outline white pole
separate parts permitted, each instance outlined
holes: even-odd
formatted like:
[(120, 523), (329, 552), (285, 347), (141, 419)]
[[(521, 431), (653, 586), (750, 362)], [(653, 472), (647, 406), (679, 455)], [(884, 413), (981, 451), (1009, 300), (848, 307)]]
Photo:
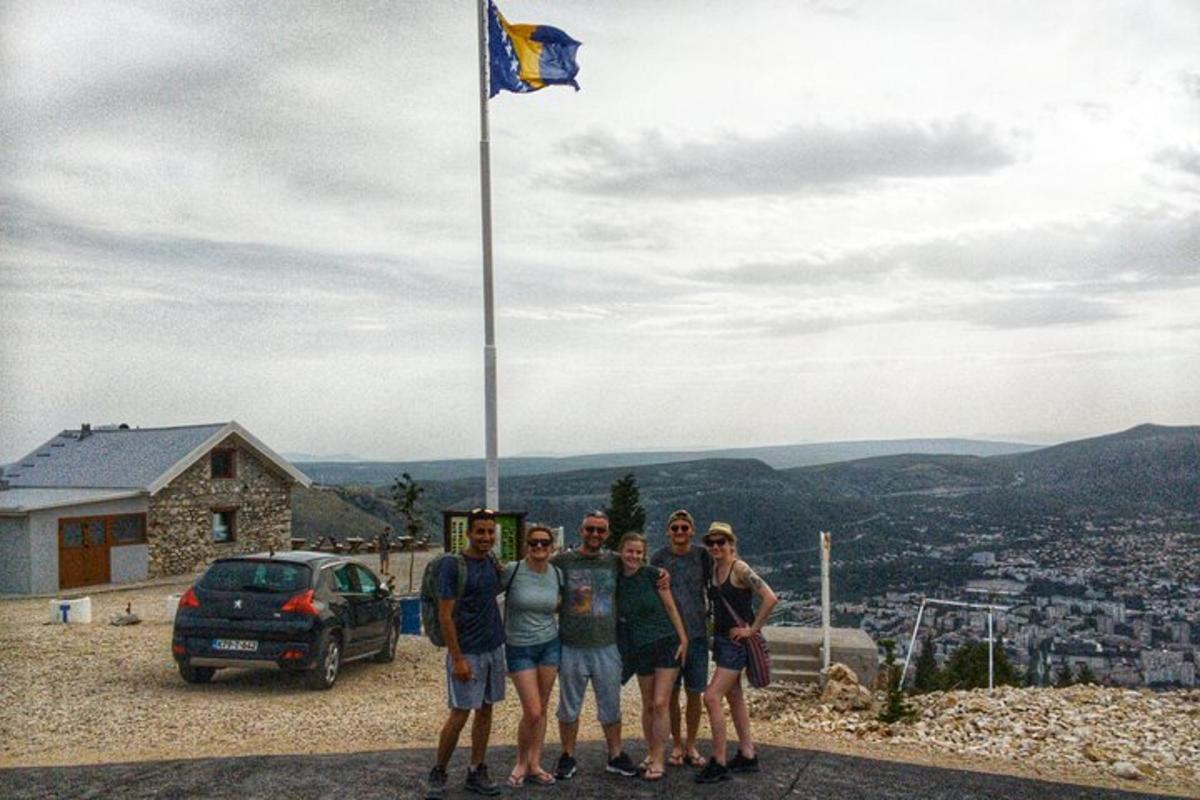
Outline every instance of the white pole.
[(820, 532), (821, 569), (822, 611), (823, 645), (823, 668), (827, 670), (831, 662), (831, 632), (830, 569), (831, 538), (829, 532)]
[(900, 678), (899, 685), (902, 689), (911, 660), (923, 615), (923, 612), (927, 602), (923, 599), (920, 605), (907, 653), (906, 654), (904, 666)]
[(993, 613), (989, 608), (987, 617), (988, 631), (988, 659), (989, 657), (988, 669), (989, 681), (988, 686), (990, 692), (994, 687), (994, 658)]
[(499, 480), (497, 426), (496, 352), (494, 319), (490, 165), (490, 145), (488, 111), (488, 13), (487, 0), (478, 0), (480, 116), (480, 153), (483, 284), (485, 335), (484, 357), (485, 387), (485, 463), (486, 507), (499, 509)]

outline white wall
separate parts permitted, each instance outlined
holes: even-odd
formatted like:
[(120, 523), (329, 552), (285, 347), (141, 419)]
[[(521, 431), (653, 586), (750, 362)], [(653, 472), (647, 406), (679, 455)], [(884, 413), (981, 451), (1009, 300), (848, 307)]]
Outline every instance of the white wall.
[[(31, 512), (29, 517), (30, 561), (30, 594), (56, 594), (59, 590), (58, 539), (58, 520), (64, 518), (123, 514), (146, 513), (149, 504), (144, 496), (118, 500), (71, 506)], [(111, 548), (111, 573), (115, 579), (118, 574), (115, 562), (121, 558), (122, 575), (136, 574), (136, 565), (131, 565), (139, 558), (136, 552), (118, 555), (120, 551), (135, 548), (141, 550), (143, 560), (142, 575), (143, 579), (149, 564), (145, 546), (128, 546)], [(125, 577), (126, 581), (140, 578)]]
[(28, 594), (30, 590), (30, 547), (27, 517), (0, 517), (0, 594)]

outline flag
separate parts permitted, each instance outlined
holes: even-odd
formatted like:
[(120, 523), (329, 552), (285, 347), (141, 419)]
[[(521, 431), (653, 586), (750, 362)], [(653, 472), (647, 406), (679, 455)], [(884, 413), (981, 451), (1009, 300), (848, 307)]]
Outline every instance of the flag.
[(488, 11), (489, 62), (490, 68), (489, 97), (493, 97), (502, 90), (518, 93), (527, 93), (555, 84), (569, 85), (579, 90), (575, 77), (579, 69), (575, 57), (580, 44), (560, 29), (545, 25), (511, 24), (506, 21), (493, 2), (489, 0)]

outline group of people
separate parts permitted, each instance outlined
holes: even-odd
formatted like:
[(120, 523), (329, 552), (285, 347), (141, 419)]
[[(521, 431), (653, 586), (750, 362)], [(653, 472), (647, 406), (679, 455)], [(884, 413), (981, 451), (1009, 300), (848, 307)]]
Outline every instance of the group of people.
[[(516, 762), (506, 783), (548, 785), (574, 777), (578, 767), (575, 756), (579, 722), (586, 690), (590, 682), (608, 751), (607, 772), (649, 781), (662, 781), (667, 765), (696, 767), (695, 781), (705, 784), (729, 779), (731, 772), (753, 772), (759, 769), (740, 677), (748, 661), (744, 640), (761, 630), (778, 600), (769, 586), (737, 555), (735, 534), (729, 523), (712, 522), (698, 547), (694, 519), (685, 509), (673, 512), (667, 522), (668, 544), (646, 559), (646, 539), (638, 532), (625, 533), (615, 553), (605, 547), (610, 523), (604, 511), (588, 512), (580, 526), (578, 547), (556, 555), (551, 528), (532, 524), (525, 533), (525, 557), (501, 567), (492, 552), (496, 542), (495, 511), (479, 508), (470, 512), (464, 559), (443, 558), (437, 575), (438, 621), (447, 647), (446, 676), (449, 713), (440, 734), (436, 762), (429, 776), (427, 800), (441, 800), (448, 780), (446, 768), (468, 718), (473, 714), (466, 789), (489, 796), (502, 791), (489, 777), (485, 761), (494, 704), (504, 699), (507, 674), (521, 702)], [(621, 685), (636, 675), (642, 701), (641, 723), (648, 755), (637, 765), (622, 748)], [(562, 751), (553, 774), (541, 766), (550, 693), (559, 682), (558, 722)], [(712, 753), (705, 759), (696, 746), (702, 710), (707, 708), (712, 736)], [(739, 743), (733, 759), (727, 759), (727, 731), (722, 702), (728, 703)], [(709, 677), (710, 649), (716, 666)], [(505, 594), (503, 615), (496, 598)], [(681, 689), (687, 700), (681, 715)]]

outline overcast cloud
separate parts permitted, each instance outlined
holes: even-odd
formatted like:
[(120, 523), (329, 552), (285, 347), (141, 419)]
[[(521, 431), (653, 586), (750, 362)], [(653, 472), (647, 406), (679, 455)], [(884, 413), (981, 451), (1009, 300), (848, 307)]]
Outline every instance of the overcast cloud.
[[(1200, 425), (1200, 5), (1190, 2), (927, 3), (838, 0), (805, 3), (623, 2), (507, 0), (500, 6), (510, 21), (552, 23), (580, 39), (581, 89), (498, 96), (491, 105), (502, 455), (916, 436), (1055, 438), (1104, 433), (1144, 422)], [(162, 425), (237, 419), (278, 450), (402, 459), (482, 455), (483, 443), (476, 33), (472, 3), (0, 3), (0, 464), (20, 456), (60, 429), (84, 422)]]

